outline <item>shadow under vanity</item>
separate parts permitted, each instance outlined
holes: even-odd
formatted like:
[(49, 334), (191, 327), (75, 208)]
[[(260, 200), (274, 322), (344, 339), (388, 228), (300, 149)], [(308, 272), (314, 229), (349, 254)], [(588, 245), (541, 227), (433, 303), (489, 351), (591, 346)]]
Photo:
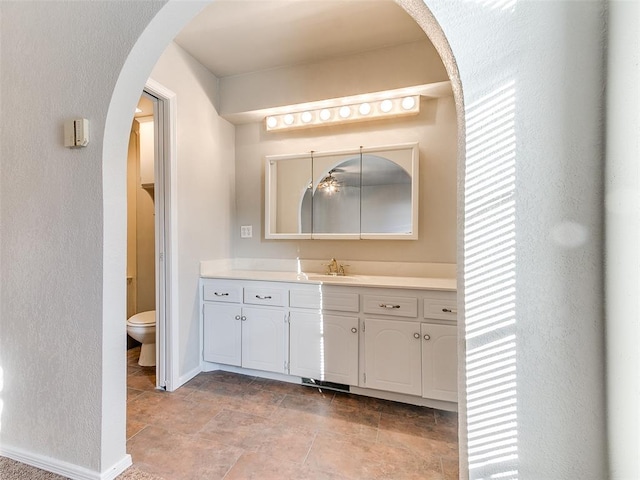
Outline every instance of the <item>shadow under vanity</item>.
[(321, 273), (299, 273), (259, 270), (220, 270), (202, 266), (200, 285), (203, 366), (205, 371), (220, 369), (292, 382), (327, 386), (357, 394), (448, 410), (457, 410), (457, 362), (456, 283), (453, 278), (438, 278), (367, 275), (334, 276)]

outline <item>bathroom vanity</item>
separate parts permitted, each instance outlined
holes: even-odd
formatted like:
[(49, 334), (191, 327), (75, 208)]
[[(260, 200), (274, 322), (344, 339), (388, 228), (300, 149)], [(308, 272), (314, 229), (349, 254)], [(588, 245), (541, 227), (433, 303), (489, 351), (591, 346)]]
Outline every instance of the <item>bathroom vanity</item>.
[(204, 370), (222, 369), (295, 382), (329, 382), (353, 393), (452, 410), (457, 408), (457, 354), (456, 289), (455, 280), (439, 278), (368, 276), (331, 276), (319, 274), (236, 270), (200, 278), (202, 345)]

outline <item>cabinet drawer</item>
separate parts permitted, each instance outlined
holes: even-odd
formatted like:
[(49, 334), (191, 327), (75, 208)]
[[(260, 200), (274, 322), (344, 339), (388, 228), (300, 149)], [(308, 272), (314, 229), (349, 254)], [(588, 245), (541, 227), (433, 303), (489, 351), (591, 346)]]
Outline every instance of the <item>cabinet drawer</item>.
[(310, 290), (292, 289), (289, 293), (289, 306), (295, 308), (302, 308), (319, 310), (321, 307), (321, 301), (322, 295), (319, 289)]
[(417, 317), (417, 298), (413, 297), (381, 296), (375, 295), (364, 295), (363, 308), (365, 313), (403, 317)]
[(203, 282), (203, 301), (213, 301), (231, 303), (240, 303), (242, 299), (242, 288), (239, 284), (227, 282), (211, 281)]
[(423, 304), (423, 317), (426, 318), (446, 320), (456, 321), (457, 317), (457, 297), (455, 292), (440, 292), (438, 293), (434, 293), (424, 297)]
[(359, 295), (355, 293), (323, 292), (316, 290), (312, 291), (306, 290), (290, 290), (290, 306), (293, 308), (303, 308), (329, 310), (351, 312), (359, 312)]
[(246, 287), (244, 290), (244, 304), (279, 306), (286, 306), (288, 290), (266, 287)]

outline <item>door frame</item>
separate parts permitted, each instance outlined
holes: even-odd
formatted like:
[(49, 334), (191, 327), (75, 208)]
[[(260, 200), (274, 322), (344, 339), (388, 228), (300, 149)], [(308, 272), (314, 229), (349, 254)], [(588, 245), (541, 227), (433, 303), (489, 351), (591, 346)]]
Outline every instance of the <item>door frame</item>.
[(176, 140), (176, 94), (149, 77), (145, 84), (144, 91), (157, 99), (154, 115), (154, 135), (155, 151), (154, 172), (155, 226), (156, 310), (156, 388), (174, 391), (179, 384), (178, 341), (175, 318), (178, 319), (177, 257), (174, 253), (177, 249), (177, 223), (176, 202), (174, 196), (177, 190), (175, 168), (177, 155)]

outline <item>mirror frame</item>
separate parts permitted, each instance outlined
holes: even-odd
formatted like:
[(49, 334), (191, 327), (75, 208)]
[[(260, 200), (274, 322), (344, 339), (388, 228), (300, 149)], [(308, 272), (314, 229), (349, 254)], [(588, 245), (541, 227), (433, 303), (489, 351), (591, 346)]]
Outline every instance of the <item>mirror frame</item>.
[[(298, 239), (347, 240), (369, 239), (376, 240), (418, 240), (419, 186), (420, 182), (419, 173), (419, 148), (417, 142), (407, 143), (331, 151), (319, 152), (315, 151), (296, 154), (276, 155), (269, 155), (265, 157), (265, 170), (264, 239)], [(272, 215), (271, 211), (275, 206), (276, 189), (272, 188), (275, 172), (271, 167), (273, 163), (281, 160), (304, 159), (309, 159), (327, 156), (369, 154), (383, 153), (390, 150), (411, 150), (411, 164), (409, 173), (411, 177), (411, 231), (406, 233), (363, 233), (355, 234), (311, 233), (279, 233), (275, 232), (276, 215)]]

